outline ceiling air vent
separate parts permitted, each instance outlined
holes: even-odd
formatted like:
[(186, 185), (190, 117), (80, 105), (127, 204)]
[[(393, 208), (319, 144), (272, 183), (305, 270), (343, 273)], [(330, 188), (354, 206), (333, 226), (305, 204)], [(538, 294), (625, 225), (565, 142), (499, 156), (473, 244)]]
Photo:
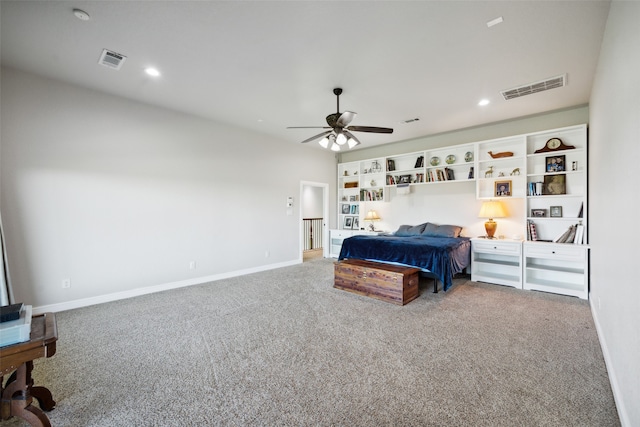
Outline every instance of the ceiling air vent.
[(121, 68), (127, 57), (118, 53), (104, 49), (101, 55), (98, 64), (117, 70)]
[(502, 91), (501, 93), (505, 100), (508, 100), (544, 91), (565, 86), (566, 86), (566, 74), (564, 75), (554, 77), (541, 81)]

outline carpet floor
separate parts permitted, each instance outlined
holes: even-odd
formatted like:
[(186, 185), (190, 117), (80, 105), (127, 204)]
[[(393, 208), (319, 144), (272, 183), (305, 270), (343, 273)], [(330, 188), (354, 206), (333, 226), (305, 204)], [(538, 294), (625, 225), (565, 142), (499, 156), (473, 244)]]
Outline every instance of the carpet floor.
[[(618, 426), (619, 422), (605, 365), (588, 303), (575, 298), (472, 282), (458, 277), (449, 291), (433, 294), (430, 280), (421, 281), (421, 296), (402, 307), (333, 288), (333, 260), (318, 258), (295, 266), (63, 312), (56, 313), (59, 336), (56, 356), (36, 361), (34, 372), (35, 385), (46, 385), (52, 392), (58, 406), (47, 415), (55, 426)], [(10, 427), (26, 425), (14, 418), (2, 424)]]

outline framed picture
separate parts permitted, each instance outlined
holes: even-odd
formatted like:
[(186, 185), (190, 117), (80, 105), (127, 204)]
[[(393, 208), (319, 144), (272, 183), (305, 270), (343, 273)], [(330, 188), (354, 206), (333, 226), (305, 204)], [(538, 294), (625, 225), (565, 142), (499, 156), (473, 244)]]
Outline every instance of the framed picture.
[(495, 184), (495, 196), (499, 196), (502, 197), (506, 196), (510, 196), (512, 195), (511, 190), (512, 182), (513, 181), (510, 180), (506, 181), (496, 181)]
[(349, 214), (351, 209), (349, 204), (342, 204), (341, 206), (341, 210), (342, 214)]
[(547, 215), (547, 210), (545, 209), (531, 209), (531, 216), (534, 217), (546, 217)]
[(358, 215), (359, 213), (359, 206), (354, 204), (355, 205), (351, 205), (350, 214), (354, 215)]
[(352, 227), (352, 229), (357, 230), (359, 230), (359, 216), (358, 218), (357, 216), (353, 218)]
[(344, 218), (343, 229), (352, 229), (353, 225), (353, 217), (349, 216), (348, 216)]
[(354, 201), (358, 201), (358, 197), (360, 197), (356, 195), (352, 195), (350, 196), (349, 197), (349, 201), (354, 202)]
[(562, 206), (550, 206), (550, 217), (562, 217)]
[(555, 195), (566, 194), (566, 174), (556, 174), (554, 175), (548, 175), (544, 176), (544, 184), (543, 195)]
[(400, 184), (411, 183), (411, 175), (402, 175), (398, 178), (400, 178), (398, 182)]
[(546, 157), (546, 172), (565, 172), (565, 155), (561, 155), (559, 156), (554, 156)]

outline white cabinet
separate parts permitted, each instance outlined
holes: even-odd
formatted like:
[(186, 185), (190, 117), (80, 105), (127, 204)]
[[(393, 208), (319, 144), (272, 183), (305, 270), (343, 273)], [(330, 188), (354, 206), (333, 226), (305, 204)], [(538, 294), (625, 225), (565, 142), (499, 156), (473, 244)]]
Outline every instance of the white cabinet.
[(517, 288), (522, 288), (522, 242), (518, 240), (501, 240), (477, 238), (471, 239), (472, 249), (471, 278), (472, 281), (482, 282), (510, 286)]
[(343, 240), (349, 237), (356, 235), (375, 235), (380, 233), (362, 230), (352, 230), (334, 229), (330, 229), (330, 239), (329, 256), (333, 258), (338, 258), (341, 250)]
[(383, 201), (387, 200), (387, 195), (385, 187), (385, 173), (384, 158), (377, 158), (364, 161), (342, 163), (338, 165), (338, 222), (337, 226), (343, 229), (359, 230), (363, 227), (362, 220), (366, 212), (361, 211), (362, 202)]
[[(528, 240), (554, 241), (572, 226), (582, 225), (584, 233), (579, 244), (588, 243), (587, 228), (587, 134), (586, 125), (571, 127), (536, 133), (527, 136), (527, 189), (526, 206), (527, 224), (535, 224), (535, 239), (531, 236)], [(550, 139), (558, 139), (569, 148), (535, 153), (544, 149)]]
[(524, 271), (524, 289), (542, 291), (578, 297), (584, 299), (588, 299), (588, 252), (589, 248), (585, 245), (561, 244), (538, 242), (525, 242), (523, 247)]

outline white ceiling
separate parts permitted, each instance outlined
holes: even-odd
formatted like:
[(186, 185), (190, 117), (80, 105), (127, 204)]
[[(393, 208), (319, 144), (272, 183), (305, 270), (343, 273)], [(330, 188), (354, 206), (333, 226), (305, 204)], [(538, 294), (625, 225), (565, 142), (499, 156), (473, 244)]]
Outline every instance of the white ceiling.
[[(325, 116), (337, 110), (333, 87), (343, 87), (340, 109), (358, 112), (351, 125), (394, 127), (393, 135), (357, 133), (363, 148), (588, 103), (609, 6), (609, 1), (167, 1), (0, 1), (1, 6), (1, 59), (3, 65), (139, 101), (189, 113), (274, 136), (295, 144), (321, 131), (312, 129), (285, 129), (289, 126), (325, 126)], [(503, 100), (499, 91), (567, 73), (568, 86), (508, 101)], [(96, 64), (104, 47), (128, 56), (120, 72)], [(143, 69), (152, 64), (163, 73), (157, 80), (143, 74)], [(92, 19), (82, 22), (71, 12), (75, 7), (86, 11)], [(505, 22), (488, 29), (487, 22), (501, 16)], [(492, 102), (484, 108), (476, 104), (484, 97)], [(411, 124), (399, 123), (417, 116), (420, 120)]]

